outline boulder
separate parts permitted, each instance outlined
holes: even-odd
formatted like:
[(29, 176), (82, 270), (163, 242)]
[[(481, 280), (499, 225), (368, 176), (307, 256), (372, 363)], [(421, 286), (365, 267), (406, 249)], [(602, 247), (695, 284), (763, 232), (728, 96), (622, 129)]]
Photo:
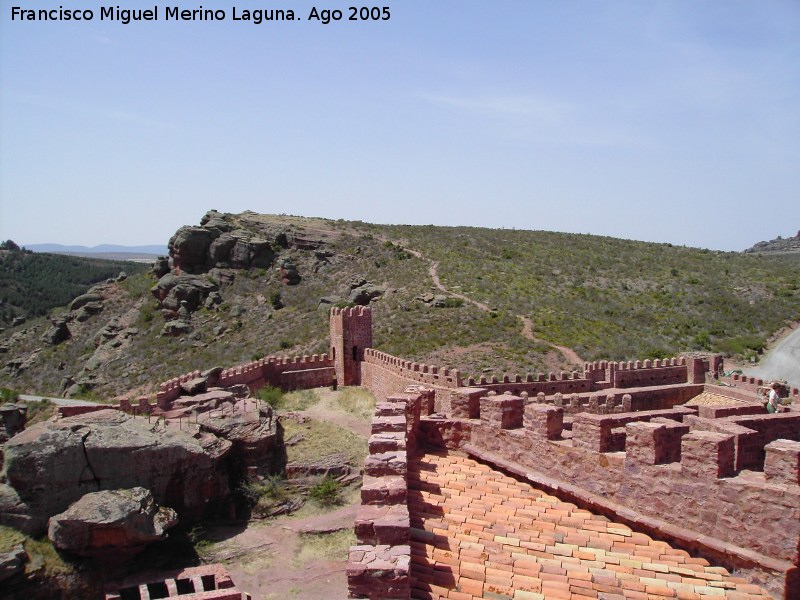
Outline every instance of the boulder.
[(69, 311), (75, 311), (88, 304), (93, 303), (100, 303), (104, 300), (103, 296), (97, 293), (87, 293), (77, 297), (73, 299), (69, 306)]
[(71, 333), (67, 325), (66, 319), (59, 319), (53, 322), (53, 326), (50, 328), (43, 334), (42, 339), (47, 343), (51, 345), (57, 345), (65, 341), (71, 337)]
[(296, 285), (302, 280), (297, 269), (296, 265), (287, 260), (282, 263), (279, 269), (282, 283), (286, 285)]
[(223, 303), (223, 299), (219, 292), (211, 292), (206, 299), (204, 305), (208, 309), (212, 309), (219, 305)]
[(225, 214), (212, 209), (207, 212), (201, 219), (200, 225), (208, 229), (216, 229), (222, 232), (227, 232), (233, 230), (234, 226), (225, 220)]
[(233, 236), (227, 233), (226, 232), (212, 242), (209, 248), (209, 257), (212, 262), (219, 266), (228, 266), (231, 253), (237, 241)]
[(270, 244), (266, 240), (258, 238), (247, 239), (239, 238), (232, 249), (230, 255), (230, 264), (235, 268), (268, 268), (272, 263), (274, 259), (274, 253)]
[(105, 562), (116, 562), (127, 559), (141, 551), (149, 544), (164, 538), (167, 530), (177, 523), (177, 513), (169, 507), (158, 507), (150, 491), (140, 486), (129, 489), (107, 490), (86, 494), (65, 511), (49, 519), (48, 536), (56, 548), (83, 557), (101, 558)]
[(207, 379), (204, 377), (197, 377), (199, 378), (194, 378), (181, 384), (181, 389), (183, 393), (190, 395), (195, 395), (206, 392), (207, 388)]
[(181, 306), (182, 302), (186, 301), (186, 305), (190, 311), (194, 311), (201, 307), (208, 296), (212, 293), (218, 291), (218, 286), (206, 277), (182, 273), (178, 274), (169, 273), (164, 276), (151, 288), (151, 292), (160, 304), (161, 308), (177, 312)]
[(27, 407), (25, 404), (7, 403), (0, 406), (0, 443), (3, 443), (18, 433), (24, 430), (27, 416)]
[(257, 412), (221, 414), (212, 413), (212, 417), (201, 424), (201, 431), (209, 432), (232, 443), (231, 464), (241, 466), (247, 475), (272, 475), (282, 473), (286, 464), (286, 456), (283, 438), (283, 426), (272, 416), (271, 409), (264, 413)]
[(0, 583), (4, 582), (19, 573), (23, 572), (25, 564), (29, 559), (22, 543), (16, 545), (6, 552), (0, 553)]
[(367, 279), (360, 275), (353, 275), (348, 279), (347, 283), (348, 289), (353, 290), (362, 286), (368, 283)]
[(271, 244), (265, 239), (256, 236), (252, 231), (237, 229), (225, 219), (225, 215), (214, 211), (206, 214), (201, 221), (201, 227), (181, 227), (172, 237), (168, 243), (174, 266), (188, 273), (201, 273), (213, 268), (235, 268), (240, 269), (269, 267), (274, 259), (274, 252)]
[(352, 289), (347, 299), (351, 303), (364, 306), (368, 305), (374, 299), (379, 297), (385, 293), (384, 289), (369, 283), (366, 283), (354, 289)]
[(159, 335), (176, 337), (190, 333), (192, 329), (190, 324), (188, 322), (178, 319), (174, 319), (165, 323)]
[(159, 256), (153, 263), (152, 271), (158, 279), (170, 272), (169, 256)]
[(432, 304), (433, 306), (439, 308), (445, 307), (447, 305), (448, 297), (444, 295), (435, 295)]
[(157, 503), (176, 509), (182, 518), (195, 519), (216, 511), (226, 502), (229, 495), (228, 477), (220, 456), (212, 457), (198, 440), (179, 430), (165, 429), (143, 417), (135, 418), (116, 410), (103, 410), (78, 416), (39, 423), (26, 429), (7, 442), (5, 447), (6, 479), (18, 496), (17, 501), (10, 495), (6, 503), (26, 507), (28, 522), (24, 523), (26, 533), (42, 534), (50, 517), (62, 512), (88, 492), (141, 486), (151, 490)]
[(328, 310), (332, 307), (344, 301), (343, 297), (332, 295), (328, 296), (324, 296), (319, 299), (318, 310), (321, 309)]
[(89, 302), (84, 305), (76, 312), (74, 317), (76, 321), (82, 322), (86, 321), (94, 315), (99, 313), (103, 311), (104, 305), (100, 302)]
[(170, 238), (168, 245), (170, 254), (173, 259), (174, 266), (189, 273), (201, 272), (208, 267), (208, 253), (211, 243), (219, 234), (219, 230), (211, 230), (203, 227), (185, 226), (178, 229), (176, 233)]

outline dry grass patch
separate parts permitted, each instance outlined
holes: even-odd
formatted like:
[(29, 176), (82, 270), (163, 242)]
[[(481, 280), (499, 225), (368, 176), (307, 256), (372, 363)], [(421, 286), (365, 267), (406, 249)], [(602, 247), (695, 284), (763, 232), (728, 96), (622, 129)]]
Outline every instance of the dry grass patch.
[(286, 441), (298, 434), (303, 438), (291, 445), (287, 446), (287, 458), (289, 462), (308, 462), (317, 460), (335, 453), (343, 453), (347, 455), (349, 464), (358, 465), (364, 462), (367, 452), (367, 443), (362, 437), (340, 426), (327, 422), (308, 419), (302, 424), (292, 419), (284, 419), (282, 423), (284, 428), (284, 437)]
[(301, 533), (298, 537), (298, 544), (294, 560), (295, 567), (299, 567), (307, 563), (320, 560), (335, 561), (347, 561), (349, 548), (356, 543), (355, 532), (351, 529), (344, 529), (331, 533), (320, 534), (314, 533)]
[(347, 387), (340, 390), (336, 398), (336, 402), (341, 409), (350, 414), (368, 420), (372, 417), (374, 413), (376, 400), (369, 390), (357, 387)]

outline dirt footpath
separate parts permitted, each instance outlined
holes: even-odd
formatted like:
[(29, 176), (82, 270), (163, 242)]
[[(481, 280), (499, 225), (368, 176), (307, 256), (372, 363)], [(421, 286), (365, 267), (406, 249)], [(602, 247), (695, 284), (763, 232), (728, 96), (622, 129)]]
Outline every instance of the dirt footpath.
[[(343, 504), (333, 510), (320, 508), (308, 501), (297, 513), (264, 520), (251, 520), (246, 527), (222, 524), (209, 524), (204, 527), (203, 542), (198, 550), (204, 562), (219, 562), (225, 565), (239, 589), (252, 595), (253, 600), (295, 599), (300, 600), (347, 599), (347, 556), (350, 545), (355, 544), (354, 522), (360, 501), (360, 490), (355, 484), (342, 491)], [(338, 403), (340, 391), (335, 392), (328, 389), (318, 389), (313, 391), (319, 400), (308, 408), (298, 412), (308, 419), (330, 423), (357, 434), (366, 447), (370, 431), (371, 407), (365, 406), (355, 413), (344, 410)], [(339, 448), (329, 448), (322, 451), (334, 452)]]
[(761, 360), (759, 365), (754, 367), (742, 366), (744, 373), (750, 376), (766, 379), (784, 379), (793, 387), (800, 387), (800, 326), (796, 326), (794, 330), (783, 337), (769, 350)]

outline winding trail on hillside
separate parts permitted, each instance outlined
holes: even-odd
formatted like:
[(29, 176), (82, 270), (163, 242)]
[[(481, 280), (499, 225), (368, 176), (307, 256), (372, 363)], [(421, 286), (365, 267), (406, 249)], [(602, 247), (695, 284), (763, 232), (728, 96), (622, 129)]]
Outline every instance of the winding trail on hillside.
[[(493, 309), (486, 304), (470, 298), (463, 294), (448, 289), (441, 281), (438, 274), (438, 269), (439, 263), (424, 256), (420, 251), (409, 248), (399, 242), (394, 242), (395, 243), (402, 246), (404, 250), (418, 258), (429, 262), (429, 267), (428, 272), (436, 288), (453, 297), (461, 299), (477, 307), (485, 312), (489, 312)], [(516, 317), (521, 320), (523, 326), (521, 334), (530, 341), (543, 344), (548, 345), (562, 354), (567, 362), (573, 365), (579, 366), (583, 365), (585, 361), (573, 350), (569, 348), (555, 344), (544, 339), (538, 338), (533, 335), (533, 324), (531, 319), (525, 315), (517, 314)]]

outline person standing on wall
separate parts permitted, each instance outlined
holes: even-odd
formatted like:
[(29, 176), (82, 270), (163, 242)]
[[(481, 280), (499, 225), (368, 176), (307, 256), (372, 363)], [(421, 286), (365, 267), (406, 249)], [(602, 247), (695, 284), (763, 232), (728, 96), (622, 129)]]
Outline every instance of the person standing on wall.
[(781, 386), (778, 382), (773, 382), (771, 385), (771, 389), (769, 392), (767, 401), (766, 408), (769, 413), (777, 413), (779, 409), (780, 403), (780, 399), (779, 390)]

